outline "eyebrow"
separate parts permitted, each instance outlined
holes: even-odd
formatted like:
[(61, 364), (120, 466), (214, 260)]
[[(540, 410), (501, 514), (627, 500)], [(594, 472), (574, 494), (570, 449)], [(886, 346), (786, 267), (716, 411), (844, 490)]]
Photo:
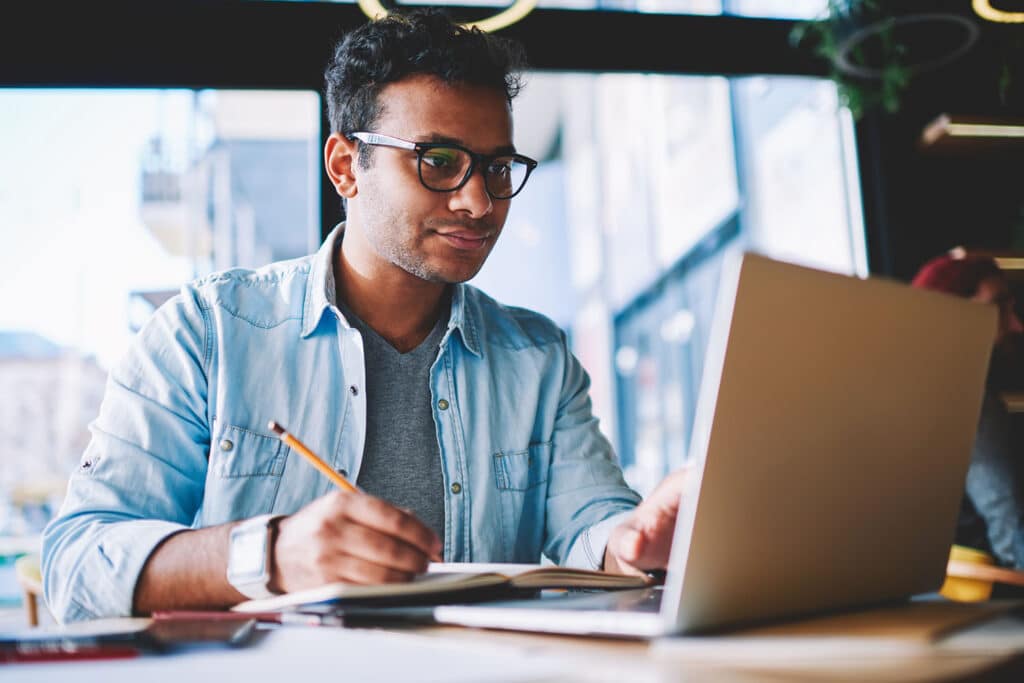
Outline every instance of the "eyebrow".
[[(419, 142), (433, 143), (452, 144), (471, 149), (463, 140), (449, 136), (437, 133), (428, 133), (423, 140), (419, 140)], [(491, 156), (517, 153), (516, 149), (514, 145), (503, 145), (486, 154)]]

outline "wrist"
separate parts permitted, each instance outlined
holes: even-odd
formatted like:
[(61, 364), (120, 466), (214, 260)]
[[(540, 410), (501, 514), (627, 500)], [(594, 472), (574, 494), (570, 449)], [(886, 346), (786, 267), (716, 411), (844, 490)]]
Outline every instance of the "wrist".
[(281, 535), (281, 523), (287, 518), (283, 517), (275, 517), (270, 522), (268, 526), (269, 562), (269, 574), (268, 589), (275, 593), (285, 593), (286, 591), (283, 587), (283, 583), (281, 579), (278, 559), (278, 541)]
[(273, 543), (271, 537), (277, 517), (270, 514), (264, 514), (239, 522), (230, 528), (228, 543), (228, 559), (226, 577), (229, 584), (249, 600), (268, 597), (274, 594), (270, 586)]

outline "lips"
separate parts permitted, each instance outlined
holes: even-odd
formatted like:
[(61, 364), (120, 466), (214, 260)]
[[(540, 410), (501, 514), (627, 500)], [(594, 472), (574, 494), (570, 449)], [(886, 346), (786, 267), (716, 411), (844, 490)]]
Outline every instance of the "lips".
[(468, 251), (477, 250), (482, 248), (488, 243), (489, 235), (473, 231), (454, 231), (450, 232), (438, 233), (449, 245), (457, 249)]

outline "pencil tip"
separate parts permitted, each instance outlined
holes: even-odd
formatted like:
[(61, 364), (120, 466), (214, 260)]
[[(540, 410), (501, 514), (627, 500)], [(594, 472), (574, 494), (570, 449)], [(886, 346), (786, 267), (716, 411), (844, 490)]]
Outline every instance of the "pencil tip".
[(284, 428), (275, 421), (271, 420), (268, 424), (269, 428), (273, 431), (279, 435), (283, 435), (285, 432)]

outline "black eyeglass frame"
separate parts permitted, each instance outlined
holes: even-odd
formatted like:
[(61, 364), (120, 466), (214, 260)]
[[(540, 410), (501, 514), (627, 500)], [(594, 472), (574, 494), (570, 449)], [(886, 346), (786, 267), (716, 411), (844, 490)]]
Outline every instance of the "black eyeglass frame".
[[(484, 186), (489, 196), (496, 200), (505, 200), (513, 198), (522, 190), (531, 174), (538, 164), (536, 160), (518, 153), (489, 155), (477, 153), (459, 144), (444, 142), (416, 142), (378, 133), (359, 131), (346, 133), (346, 137), (373, 146), (383, 146), (415, 151), (417, 155), (417, 171), (421, 185), (432, 192), (455, 192), (465, 185), (479, 166), (485, 169), (493, 160), (503, 157), (511, 158), (526, 165), (526, 173), (519, 187), (511, 194), (507, 196), (496, 195), (490, 188), (487, 173), (484, 174)], [(441, 189), (429, 186), (423, 178), (422, 167), (424, 153), (438, 148), (456, 149), (465, 153), (470, 157), (470, 163), (462, 179), (453, 188)]]

